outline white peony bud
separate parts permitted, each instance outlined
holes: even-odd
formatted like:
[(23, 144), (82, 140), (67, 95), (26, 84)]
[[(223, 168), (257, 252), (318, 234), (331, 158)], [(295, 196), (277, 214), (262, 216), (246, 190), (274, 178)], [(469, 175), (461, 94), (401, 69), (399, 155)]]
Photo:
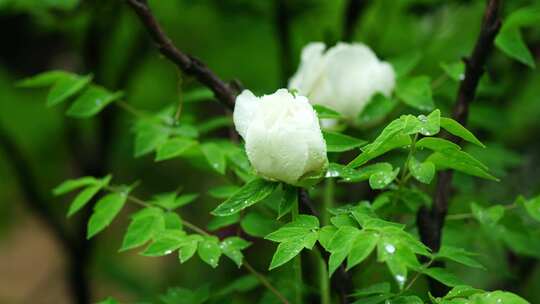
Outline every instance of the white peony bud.
[(245, 146), (248, 158), (256, 172), (263, 177), (272, 180), (282, 181), (296, 186), (303, 177), (323, 173), (327, 166), (326, 145), (321, 132), (317, 115), (306, 97), (292, 95), (287, 89), (279, 89), (274, 94), (257, 97), (249, 90), (245, 90), (237, 97), (233, 116), (236, 129), (245, 141)]
[(326, 47), (324, 43), (316, 42), (306, 45), (302, 51), (299, 69), (289, 82), (289, 88), (298, 90), (299, 94), (307, 96), (312, 104), (318, 104), (326, 106), (339, 112), (347, 118), (354, 118), (358, 116), (372, 97), (378, 92), (388, 96), (392, 93), (395, 85), (395, 72), (390, 64), (379, 60), (370, 48), (363, 44), (357, 43), (352, 44), (340, 43), (324, 52)]

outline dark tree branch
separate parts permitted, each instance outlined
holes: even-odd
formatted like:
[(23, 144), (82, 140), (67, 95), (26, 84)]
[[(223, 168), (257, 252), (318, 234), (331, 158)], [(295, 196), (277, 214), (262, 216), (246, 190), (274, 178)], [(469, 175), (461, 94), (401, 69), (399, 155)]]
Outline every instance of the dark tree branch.
[(348, 1), (345, 7), (344, 16), (343, 31), (343, 35), (342, 40), (346, 42), (351, 42), (354, 36), (355, 29), (359, 18), (366, 4), (367, 0), (348, 0)]
[(232, 87), (221, 79), (202, 62), (196, 58), (182, 52), (174, 46), (171, 40), (165, 33), (151, 11), (146, 0), (126, 0), (138, 16), (141, 21), (148, 31), (159, 50), (164, 56), (174, 63), (186, 74), (194, 77), (205, 86), (212, 90), (216, 98), (226, 107), (231, 110), (234, 108), (236, 93)]
[(290, 32), (290, 12), (287, 6), (287, 0), (275, 0), (275, 16), (276, 32), (280, 54), (281, 78), (281, 85), (287, 86), (288, 80), (292, 73), (292, 50)]
[[(470, 57), (464, 59), (465, 63), (465, 76), (459, 87), (456, 101), (453, 112), (453, 118), (460, 123), (465, 125), (467, 121), (469, 110), (469, 106), (474, 99), (476, 90), (479, 82), (484, 72), (484, 67), (487, 59), (493, 47), (493, 43), (501, 25), (501, 21), (499, 17), (500, 4), (501, 0), (488, 0), (480, 32), (473, 51)], [(424, 207), (420, 209), (417, 215), (417, 224), (422, 242), (430, 248), (434, 252), (438, 251), (441, 245), (443, 227), (448, 208), (449, 198), (451, 190), (452, 171), (447, 171), (439, 172), (434, 202), (431, 209)], [(431, 291), (433, 295), (440, 296), (446, 291), (441, 287), (430, 282)], [(454, 143), (460, 143), (460, 138), (446, 134), (446, 137)]]

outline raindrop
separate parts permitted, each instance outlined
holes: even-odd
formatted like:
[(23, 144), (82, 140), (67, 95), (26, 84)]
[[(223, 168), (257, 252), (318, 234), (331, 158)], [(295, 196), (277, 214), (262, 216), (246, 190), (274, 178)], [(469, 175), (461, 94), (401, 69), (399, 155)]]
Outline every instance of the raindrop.
[(393, 254), (396, 250), (395, 246), (391, 244), (386, 244), (385, 247), (385, 249), (388, 253)]
[(398, 285), (401, 287), (399, 288), (403, 287), (405, 280), (405, 276), (401, 275), (396, 275), (395, 278), (398, 283)]
[(428, 121), (428, 118), (424, 115), (419, 115), (418, 118), (421, 122), (425, 122), (424, 123)]
[(464, 80), (465, 77), (463, 73), (459, 75), (459, 80)]
[(166, 255), (173, 253), (172, 252), (172, 250), (167, 250), (163, 253)]

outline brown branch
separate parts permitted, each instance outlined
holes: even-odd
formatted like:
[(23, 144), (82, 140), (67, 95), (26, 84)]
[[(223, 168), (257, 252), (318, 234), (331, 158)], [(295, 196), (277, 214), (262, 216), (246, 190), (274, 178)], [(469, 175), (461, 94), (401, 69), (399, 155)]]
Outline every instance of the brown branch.
[(346, 42), (351, 42), (353, 38), (356, 26), (359, 18), (366, 4), (367, 0), (349, 0), (345, 7), (344, 13), (343, 34), (342, 40)]
[[(484, 66), (489, 55), (493, 47), (493, 43), (501, 25), (501, 21), (499, 17), (499, 13), (501, 0), (488, 0), (480, 32), (473, 51), (470, 57), (464, 59), (465, 65), (465, 76), (459, 87), (456, 101), (453, 112), (453, 118), (460, 123), (465, 125), (467, 121), (469, 110), (469, 106), (474, 99), (478, 84), (484, 72)], [(429, 247), (435, 252), (438, 251), (441, 245), (442, 234), (445, 218), (447, 213), (452, 179), (452, 171), (447, 170), (439, 173), (434, 201), (433, 205), (431, 209), (424, 207), (420, 209), (417, 215), (417, 224), (422, 242)], [(436, 296), (441, 296), (445, 289), (430, 281), (430, 286), (432, 294)], [(446, 134), (446, 137), (454, 143), (460, 143), (460, 138)]]
[(205, 86), (212, 90), (216, 98), (226, 107), (231, 110), (234, 108), (235, 99), (237, 92), (227, 83), (222, 80), (202, 62), (196, 58), (182, 52), (176, 48), (169, 37), (165, 33), (151, 11), (146, 0), (126, 0), (133, 9), (149, 33), (161, 53), (167, 58), (178, 66), (183, 73), (194, 77)]

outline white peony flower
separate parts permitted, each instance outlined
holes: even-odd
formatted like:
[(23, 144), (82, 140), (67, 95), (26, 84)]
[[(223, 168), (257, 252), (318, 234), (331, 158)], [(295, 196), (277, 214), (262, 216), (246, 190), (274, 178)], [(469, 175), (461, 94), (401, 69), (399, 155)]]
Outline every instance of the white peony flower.
[(299, 69), (289, 82), (289, 88), (298, 90), (299, 94), (307, 96), (312, 104), (318, 104), (326, 106), (337, 111), (347, 118), (354, 118), (358, 116), (367, 104), (373, 95), (379, 92), (387, 96), (391, 94), (395, 85), (395, 72), (390, 64), (379, 60), (372, 50), (364, 44), (357, 43), (351, 44), (339, 43), (325, 52), (326, 44), (319, 42), (307, 44), (302, 51)]
[(292, 95), (287, 89), (281, 89), (272, 94), (256, 97), (250, 90), (245, 90), (237, 97), (233, 116), (236, 129), (243, 138), (248, 158), (256, 172), (264, 178), (281, 181), (295, 185), (303, 177), (320, 173), (326, 169), (327, 164), (326, 145), (319, 124), (318, 117), (306, 97)]

